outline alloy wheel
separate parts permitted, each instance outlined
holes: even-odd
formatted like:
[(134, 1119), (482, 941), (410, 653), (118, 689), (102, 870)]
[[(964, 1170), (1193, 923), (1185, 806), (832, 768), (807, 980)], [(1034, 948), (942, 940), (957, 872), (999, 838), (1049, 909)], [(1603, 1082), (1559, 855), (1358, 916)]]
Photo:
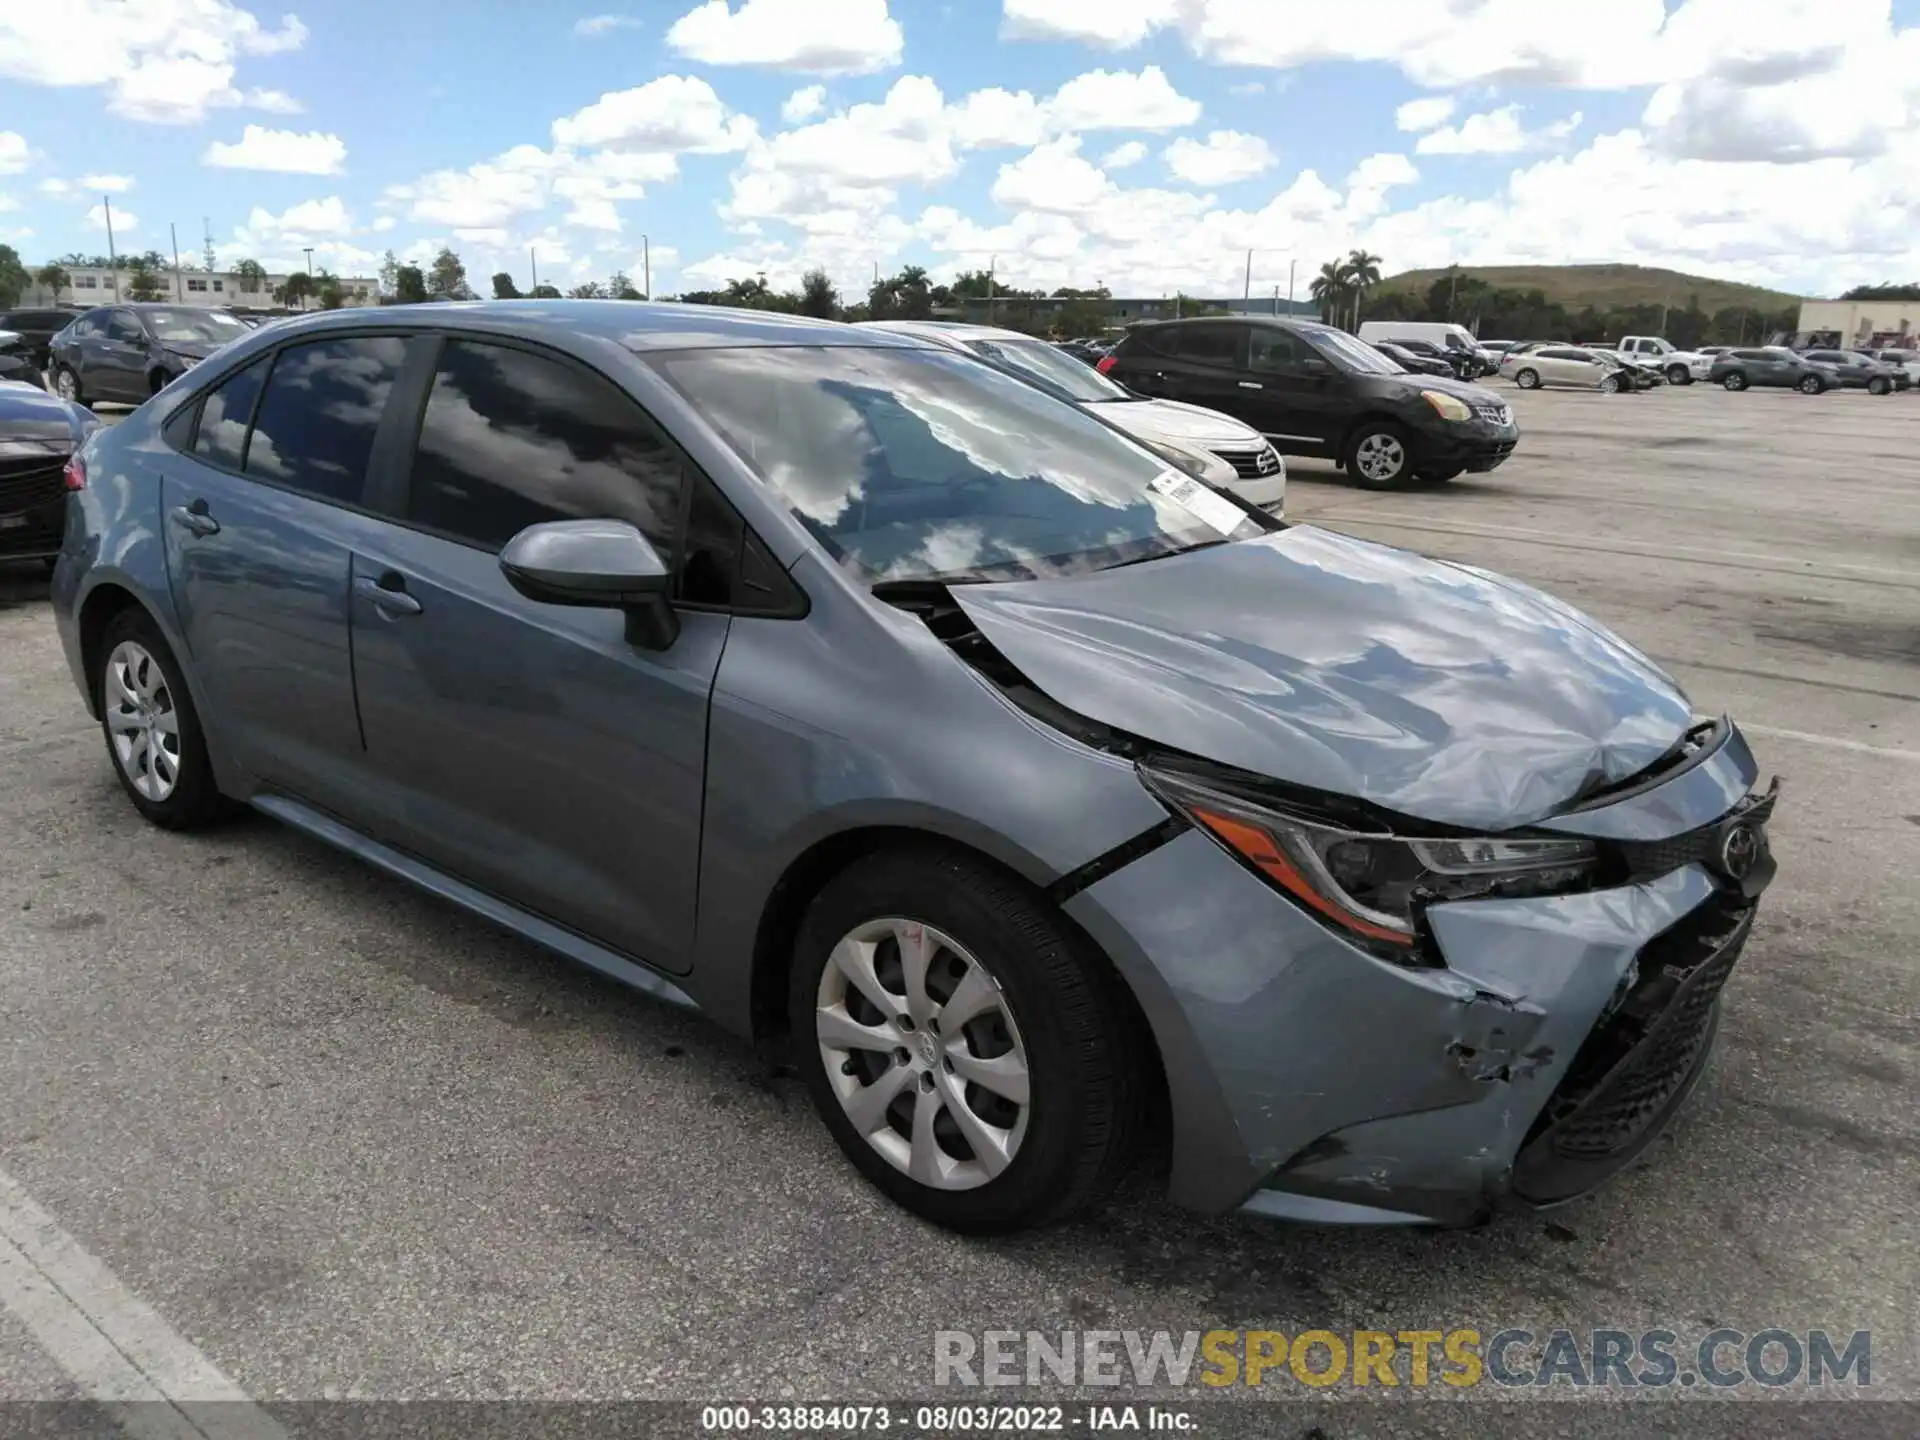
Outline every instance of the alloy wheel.
[(1364, 479), (1378, 483), (1389, 482), (1397, 477), (1406, 466), (1406, 451), (1401, 442), (1391, 434), (1376, 431), (1362, 439), (1355, 452), (1355, 462)]
[(55, 387), (59, 397), (71, 403), (77, 403), (79, 393), (77, 381), (71, 369), (61, 368), (56, 374)]
[(135, 641), (122, 641), (111, 653), (107, 666), (102, 701), (116, 761), (132, 786), (143, 798), (158, 803), (169, 799), (180, 780), (181, 748), (178, 710), (163, 671), (151, 653)]
[(869, 921), (850, 931), (835, 945), (821, 975), (816, 998), (815, 1027), (825, 1074), (850, 1123), (877, 1153), (916, 1182), (938, 1190), (969, 1190), (992, 1182), (1012, 1163), (1025, 1136), (1032, 1104), (1027, 1053), (1004, 992), (983, 963), (949, 935), (915, 920), (889, 916)]
[(1524, 389), (1536, 389), (1541, 382), (1537, 372), (1531, 369), (1522, 369), (1515, 375), (1515, 382), (1518, 387)]

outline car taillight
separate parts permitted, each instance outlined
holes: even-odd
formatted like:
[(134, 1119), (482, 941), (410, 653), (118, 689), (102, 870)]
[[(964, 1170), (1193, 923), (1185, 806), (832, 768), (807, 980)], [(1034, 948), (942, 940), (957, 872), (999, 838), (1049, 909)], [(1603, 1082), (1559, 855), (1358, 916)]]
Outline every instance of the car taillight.
[(71, 455), (62, 472), (65, 488), (69, 491), (79, 491), (85, 489), (87, 476), (84, 460), (78, 451)]
[(1115, 364), (1117, 360), (1116, 356), (1110, 354), (1100, 358), (1095, 367), (1098, 373), (1107, 374)]

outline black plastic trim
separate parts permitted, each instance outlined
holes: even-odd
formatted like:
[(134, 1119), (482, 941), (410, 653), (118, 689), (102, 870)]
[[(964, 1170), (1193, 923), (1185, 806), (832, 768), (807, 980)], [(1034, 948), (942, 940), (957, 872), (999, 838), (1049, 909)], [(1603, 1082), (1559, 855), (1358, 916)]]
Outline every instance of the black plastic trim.
[(1158, 825), (1113, 848), (1056, 880), (1045, 889), (1046, 898), (1059, 905), (1112, 874), (1161, 847), (1191, 828), (1191, 823), (1182, 816), (1172, 815)]

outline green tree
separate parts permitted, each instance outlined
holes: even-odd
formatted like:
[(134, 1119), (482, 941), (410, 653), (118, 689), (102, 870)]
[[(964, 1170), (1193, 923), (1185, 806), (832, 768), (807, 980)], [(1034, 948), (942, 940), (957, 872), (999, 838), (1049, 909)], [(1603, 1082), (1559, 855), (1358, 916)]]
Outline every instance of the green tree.
[(535, 286), (530, 293), (530, 298), (541, 299), (554, 299), (563, 298), (560, 291), (555, 287), (549, 284), (541, 284)]
[(377, 273), (381, 295), (389, 301), (397, 297), (399, 263), (394, 251), (390, 247), (384, 254), (382, 262)]
[(420, 266), (408, 264), (396, 266), (392, 292), (392, 304), (416, 304), (426, 302), (429, 297), (425, 278)]
[(30, 281), (30, 276), (13, 247), (0, 244), (0, 309), (14, 306)]
[(60, 264), (56, 262), (41, 266), (33, 275), (37, 284), (51, 292), (54, 303), (58, 303), (61, 290), (71, 289), (71, 274)]
[(303, 271), (294, 271), (274, 292), (274, 300), (283, 307), (304, 309), (307, 300), (316, 294), (317, 288), (314, 278)]
[(323, 270), (313, 283), (315, 294), (322, 309), (331, 310), (341, 309), (345, 301), (345, 293), (337, 277)]
[(1343, 312), (1351, 294), (1351, 284), (1345, 265), (1338, 261), (1325, 262), (1309, 284), (1309, 294), (1319, 306), (1321, 319), (1328, 323), (1337, 323), (1337, 319)]
[(258, 294), (262, 289), (266, 279), (266, 271), (260, 263), (251, 258), (243, 258), (234, 262), (232, 269), (242, 292), (248, 294)]
[(571, 288), (567, 293), (567, 298), (580, 299), (600, 299), (607, 298), (606, 288), (598, 281), (588, 281)]
[(456, 253), (443, 247), (431, 264), (426, 275), (427, 292), (436, 300), (469, 300), (475, 297), (469, 286), (464, 265)]
[(1353, 289), (1353, 314), (1354, 330), (1358, 329), (1361, 304), (1369, 290), (1381, 282), (1380, 256), (1360, 248), (1350, 252), (1345, 267), (1350, 285)]
[(1920, 300), (1920, 283), (1895, 284), (1891, 283), (1855, 286), (1838, 297), (1843, 300)]
[(511, 299), (522, 298), (510, 273), (502, 271), (494, 274), (491, 281), (494, 299)]
[(835, 319), (840, 312), (840, 299), (836, 288), (824, 269), (816, 267), (805, 274), (802, 283), (800, 313), (822, 319)]
[(608, 298), (633, 301), (645, 298), (633, 284), (625, 271), (616, 271), (610, 276), (605, 285), (605, 291)]
[(152, 267), (145, 263), (145, 257), (138, 257), (130, 265), (129, 282), (127, 292), (128, 298), (136, 302), (158, 301), (164, 294), (159, 278)]

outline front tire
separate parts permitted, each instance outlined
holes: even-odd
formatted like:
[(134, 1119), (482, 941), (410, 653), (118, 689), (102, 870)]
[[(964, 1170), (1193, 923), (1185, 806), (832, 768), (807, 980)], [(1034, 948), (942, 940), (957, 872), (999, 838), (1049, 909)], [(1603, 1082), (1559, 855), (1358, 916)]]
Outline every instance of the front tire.
[(77, 374), (70, 366), (60, 365), (55, 368), (53, 392), (70, 403), (86, 407), (89, 403), (85, 396)]
[(196, 710), (176, 661), (157, 627), (143, 611), (129, 608), (109, 621), (99, 647), (100, 658), (93, 683), (110, 760), (129, 799), (146, 819), (165, 829), (188, 830), (204, 827), (218, 818), (223, 808)]
[(1602, 380), (1599, 388), (1603, 394), (1620, 394), (1626, 387), (1620, 375), (1609, 375)]
[(1740, 392), (1748, 388), (1748, 380), (1744, 374), (1736, 371), (1728, 374), (1723, 380), (1723, 387), (1729, 392)]
[(1816, 395), (1824, 391), (1825, 385), (1819, 376), (1810, 375), (1805, 377), (1798, 383), (1797, 387), (1803, 394)]
[(1676, 364), (1668, 367), (1666, 373), (1668, 381), (1671, 385), (1678, 386), (1692, 383), (1692, 377), (1690, 372), (1684, 365)]
[(1890, 382), (1885, 376), (1871, 378), (1868, 382), (1867, 388), (1869, 393), (1875, 395), (1884, 395), (1889, 393), (1892, 387)]
[(1349, 437), (1344, 457), (1347, 470), (1363, 487), (1376, 490), (1392, 489), (1404, 483), (1412, 473), (1412, 453), (1404, 432), (1391, 422), (1376, 421), (1363, 424)]
[(860, 861), (829, 882), (809, 908), (797, 943), (788, 1001), (794, 1058), (825, 1123), (856, 1168), (895, 1203), (932, 1223), (968, 1234), (1004, 1233), (1055, 1222), (1105, 1196), (1134, 1156), (1144, 1102), (1143, 1042), (1116, 986), (1046, 900), (1021, 882), (965, 855), (909, 848)]
[(1522, 368), (1516, 372), (1514, 379), (1516, 386), (1521, 389), (1532, 390), (1540, 387), (1541, 379), (1537, 370), (1530, 368)]

